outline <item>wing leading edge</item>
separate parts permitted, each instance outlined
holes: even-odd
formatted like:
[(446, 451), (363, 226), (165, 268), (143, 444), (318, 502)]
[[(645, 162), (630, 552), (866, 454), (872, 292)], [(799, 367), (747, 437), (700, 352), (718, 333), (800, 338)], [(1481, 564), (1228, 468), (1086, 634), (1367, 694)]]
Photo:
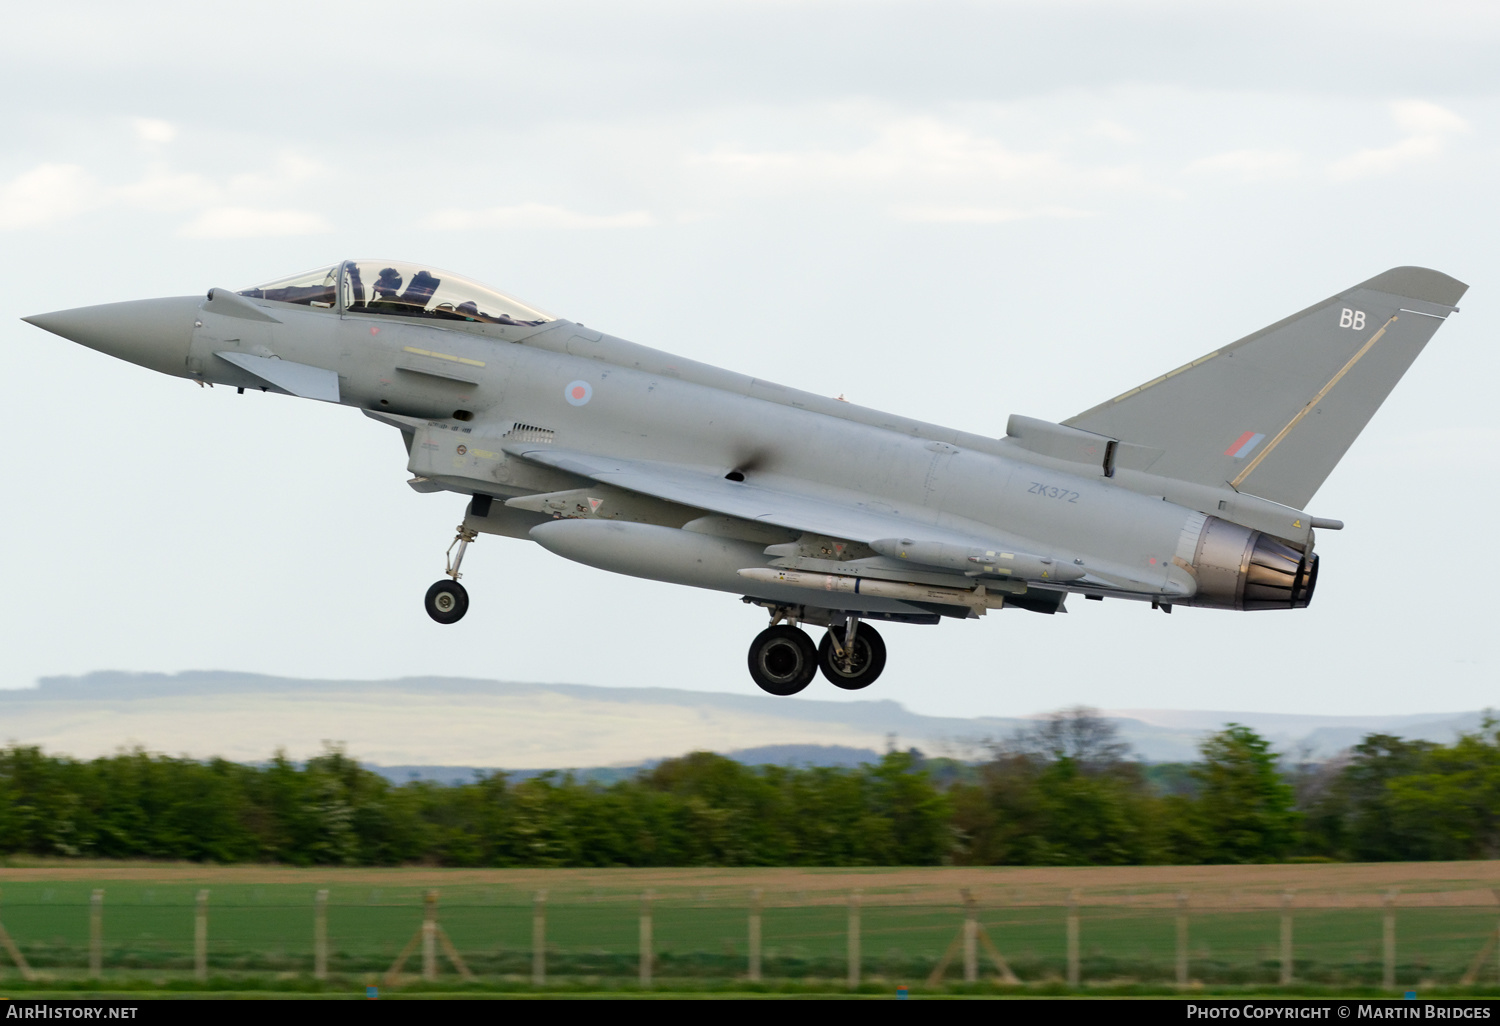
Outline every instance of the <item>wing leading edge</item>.
[(653, 461), (621, 459), (533, 445), (509, 445), (504, 450), (513, 455), (600, 482), (691, 507), (742, 519), (824, 536), (865, 543), (915, 534), (922, 539), (967, 547), (994, 547), (998, 540), (994, 531), (976, 523), (953, 526), (950, 515), (942, 525), (874, 501), (863, 495), (826, 490), (824, 495), (805, 490), (805, 482), (776, 480), (737, 482), (724, 478), (714, 469)]
[(1008, 536), (987, 525), (942, 513), (940, 522), (930, 509), (900, 510), (860, 494), (828, 488), (815, 494), (804, 480), (767, 477), (765, 481), (738, 482), (724, 478), (711, 468), (642, 460), (624, 459), (521, 443), (504, 446), (506, 453), (598, 482), (724, 516), (867, 545), (895, 565), (907, 564), (898, 580), (912, 572), (936, 582), (934, 575), (994, 583), (997, 578), (1027, 582), (1027, 586), (1132, 593), (1159, 591), (1160, 583), (1138, 579), (1128, 568), (1097, 560), (1086, 574), (1027, 551), (1039, 547), (1025, 538)]

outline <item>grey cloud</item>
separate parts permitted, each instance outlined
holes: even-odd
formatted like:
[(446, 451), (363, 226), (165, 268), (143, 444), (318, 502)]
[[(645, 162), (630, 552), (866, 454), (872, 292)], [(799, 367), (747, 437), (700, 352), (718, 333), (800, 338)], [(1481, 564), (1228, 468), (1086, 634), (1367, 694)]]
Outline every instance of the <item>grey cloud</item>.
[(38, 111), (89, 104), (106, 112), (140, 97), (203, 117), (263, 127), (304, 125), (340, 137), (503, 124), (520, 135), (547, 120), (620, 117), (644, 105), (659, 110), (705, 110), (750, 99), (772, 103), (859, 97), (920, 104), (1033, 97), (1065, 89), (1153, 85), (1229, 90), (1261, 88), (1270, 80), (1283, 90), (1341, 95), (1460, 95), (1492, 92), (1497, 74), (1491, 61), (1500, 27), (1491, 6), (1464, 3), (1424, 4), (1417, 18), (1406, 4), (1181, 3), (777, 2), (620, 4), (599, 1), (543, 4), (439, 4), (422, 8), (419, 31), (405, 31), (414, 15), (405, 3), (367, 3), (354, 18), (341, 9), (267, 2), (251, 20), (233, 11), (177, 2), (143, 8), (35, 6), (15, 17), (0, 48), (0, 81), (21, 89)]

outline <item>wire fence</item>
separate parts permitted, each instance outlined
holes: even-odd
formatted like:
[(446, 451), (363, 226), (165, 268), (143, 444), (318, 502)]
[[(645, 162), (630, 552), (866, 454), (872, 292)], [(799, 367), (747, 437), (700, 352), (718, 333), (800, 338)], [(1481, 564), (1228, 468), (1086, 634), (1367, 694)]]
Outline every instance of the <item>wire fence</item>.
[(979, 900), (964, 890), (950, 904), (905, 901), (897, 894), (744, 894), (740, 900), (612, 893), (549, 899), (546, 893), (465, 892), (449, 902), (436, 890), (360, 888), (282, 888), (144, 888), (112, 903), (106, 890), (35, 889), (0, 903), (0, 963), (27, 980), (184, 980), (250, 976), (356, 982), (394, 988), (413, 981), (489, 981), (545, 987), (569, 981), (624, 981), (646, 987), (668, 987), (675, 981), (832, 981), (851, 988), (875, 982), (937, 986), (958, 981), (1011, 984), (1354, 985), (1375, 987), (1492, 986), (1500, 981), (1500, 902), (1462, 903), (1444, 895), (1288, 893), (1235, 902), (1211, 902), (1183, 892), (1098, 896), (1079, 891), (1045, 902)]

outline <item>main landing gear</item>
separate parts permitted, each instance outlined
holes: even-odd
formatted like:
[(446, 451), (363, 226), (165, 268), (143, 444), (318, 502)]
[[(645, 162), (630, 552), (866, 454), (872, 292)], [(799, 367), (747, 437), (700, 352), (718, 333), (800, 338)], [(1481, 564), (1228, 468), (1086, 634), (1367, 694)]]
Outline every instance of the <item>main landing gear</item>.
[(787, 624), (778, 624), (767, 628), (753, 640), (749, 653), (749, 671), (756, 684), (768, 693), (779, 696), (789, 696), (798, 693), (810, 683), (818, 668), (818, 652), (812, 641), (804, 631)]
[(886, 662), (886, 648), (882, 638), (870, 625), (860, 623), (857, 617), (849, 615), (844, 626), (834, 625), (829, 628), (818, 648), (819, 666), (824, 676), (838, 688), (846, 690), (859, 690), (873, 683), (882, 672)]
[(784, 696), (796, 695), (809, 684), (819, 669), (830, 682), (843, 690), (859, 690), (873, 683), (880, 675), (886, 663), (886, 649), (882, 638), (874, 628), (861, 622), (856, 614), (847, 614), (844, 624), (832, 624), (817, 647), (805, 631), (789, 623), (776, 623), (759, 634), (751, 644), (748, 659), (750, 674), (757, 685), (770, 694)]
[[(460, 525), (455, 538), (448, 548), (446, 574), (452, 580), (440, 580), (429, 587), (424, 598), (424, 606), (429, 616), (435, 621), (442, 624), (450, 624), (461, 620), (468, 610), (469, 600), (466, 589), (458, 582), (461, 575), (459, 569), (468, 544), (477, 539), (478, 532)], [(458, 552), (454, 556), (455, 545)]]

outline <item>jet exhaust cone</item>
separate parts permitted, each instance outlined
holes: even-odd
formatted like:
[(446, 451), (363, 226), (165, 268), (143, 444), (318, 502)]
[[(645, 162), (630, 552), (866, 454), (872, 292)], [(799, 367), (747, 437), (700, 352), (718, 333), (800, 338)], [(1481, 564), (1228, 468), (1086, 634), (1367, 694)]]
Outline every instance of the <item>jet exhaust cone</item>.
[(1241, 606), (1244, 610), (1305, 608), (1310, 604), (1317, 580), (1318, 556), (1313, 554), (1307, 556), (1278, 541), (1262, 535), (1258, 538), (1247, 563)]
[(1290, 609), (1304, 608), (1310, 604), (1318, 576), (1318, 558), (1316, 554), (1302, 552), (1282, 540), (1209, 516), (1202, 524), (1192, 568), (1197, 580), (1197, 590), (1190, 605), (1245, 610)]

